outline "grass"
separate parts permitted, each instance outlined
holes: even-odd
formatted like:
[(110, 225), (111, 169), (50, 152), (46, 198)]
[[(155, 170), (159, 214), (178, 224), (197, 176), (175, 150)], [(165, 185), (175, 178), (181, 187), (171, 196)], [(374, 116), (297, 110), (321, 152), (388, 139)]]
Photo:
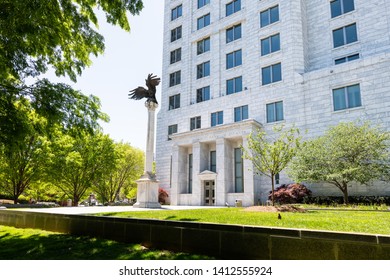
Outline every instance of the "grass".
[(219, 208), (215, 209), (177, 210), (150, 211), (134, 212), (108, 213), (98, 214), (104, 216), (111, 216), (152, 219), (167, 220), (187, 221), (228, 224), (250, 225), (271, 227), (294, 228), (347, 232), (390, 235), (390, 212), (374, 211), (353, 211), (355, 210), (342, 211), (310, 210), (305, 213), (299, 213), (285, 212), (281, 213), (282, 219), (277, 219), (277, 213), (273, 212), (253, 212), (245, 211), (241, 208)]
[(82, 236), (81, 237), (33, 229), (22, 229), (4, 226), (0, 226), (0, 259), (3, 260), (182, 260), (211, 259), (208, 257), (199, 255), (180, 253), (176, 253), (164, 250), (150, 250), (138, 244), (128, 244), (107, 240)]

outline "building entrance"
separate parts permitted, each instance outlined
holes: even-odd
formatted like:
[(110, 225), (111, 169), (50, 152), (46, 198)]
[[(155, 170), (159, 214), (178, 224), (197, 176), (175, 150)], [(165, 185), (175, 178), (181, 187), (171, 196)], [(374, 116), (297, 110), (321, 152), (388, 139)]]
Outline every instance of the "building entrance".
[(215, 181), (213, 180), (206, 180), (208, 181), (203, 181), (204, 183), (204, 205), (207, 206), (211, 206), (215, 205)]

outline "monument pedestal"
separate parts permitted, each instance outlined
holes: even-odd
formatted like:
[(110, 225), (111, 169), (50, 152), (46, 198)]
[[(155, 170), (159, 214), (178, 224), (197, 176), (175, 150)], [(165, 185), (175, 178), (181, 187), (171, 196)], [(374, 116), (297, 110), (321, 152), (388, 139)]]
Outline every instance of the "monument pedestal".
[(159, 202), (158, 201), (158, 197), (159, 181), (154, 178), (147, 173), (140, 178), (140, 179), (136, 181), (137, 183), (137, 202), (132, 206), (135, 208), (161, 208), (161, 206)]

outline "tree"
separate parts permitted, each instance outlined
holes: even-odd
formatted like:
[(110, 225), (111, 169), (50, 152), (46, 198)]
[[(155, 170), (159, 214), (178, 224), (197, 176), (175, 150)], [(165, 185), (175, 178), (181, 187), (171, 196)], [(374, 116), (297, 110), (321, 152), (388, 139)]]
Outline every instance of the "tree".
[(135, 180), (139, 179), (143, 172), (144, 152), (133, 147), (126, 143), (115, 143), (115, 168), (112, 170), (108, 170), (102, 176), (98, 177), (94, 184), (94, 190), (104, 202), (112, 203), (120, 194), (123, 189), (127, 189), (133, 186)]
[(45, 134), (41, 133), (46, 123), (46, 119), (39, 116), (31, 106), (30, 102), (24, 98), (14, 103), (16, 116), (21, 125), (18, 129), (22, 129), (23, 133), (21, 133), (12, 139), (5, 145), (0, 145), (0, 175), (1, 179), (0, 184), (0, 188), (6, 193), (12, 196), (15, 204), (18, 203), (19, 196), (24, 192), (36, 181), (43, 175), (45, 167), (45, 163), (48, 157), (48, 151), (49, 141)]
[(69, 135), (59, 134), (52, 144), (52, 149), (53, 153), (50, 159), (49, 168), (49, 174), (50, 182), (54, 185), (68, 197), (72, 199), (74, 206), (77, 206), (79, 202), (85, 195), (87, 191), (92, 189), (93, 183), (101, 176), (109, 171), (111, 172), (115, 167), (115, 162), (114, 145), (113, 140), (99, 132), (93, 134), (83, 133), (77, 136), (73, 137)]
[(295, 155), (300, 144), (299, 130), (294, 127), (288, 130), (283, 130), (282, 126), (274, 126), (274, 132), (277, 136), (277, 138), (268, 137), (265, 132), (259, 130), (255, 133), (251, 133), (248, 138), (248, 148), (243, 147), (244, 154), (243, 157), (252, 161), (255, 169), (256, 173), (265, 175), (271, 178), (272, 204), (273, 206), (275, 203), (274, 193), (275, 185), (275, 175), (283, 171)]
[(390, 134), (386, 131), (382, 131), (377, 127), (371, 127), (368, 122), (361, 124), (350, 122), (344, 122), (328, 129), (324, 135), (314, 139), (306, 141), (297, 155), (291, 164), (289, 173), (297, 182), (327, 182), (337, 187), (343, 194), (345, 204), (348, 204), (348, 190), (352, 185), (353, 181), (362, 184), (366, 184), (389, 174), (389, 148)]
[(80, 75), (83, 69), (91, 64), (90, 55), (98, 55), (104, 52), (104, 37), (96, 31), (98, 24), (96, 13), (97, 9), (101, 10), (105, 13), (107, 22), (118, 26), (126, 31), (130, 30), (127, 14), (137, 15), (143, 9), (143, 2), (139, 0), (51, 0), (44, 1), (28, 0), (0, 0), (0, 80), (20, 81), (27, 77), (34, 77), (47, 71), (49, 65), (53, 67), (58, 76), (68, 75), (74, 82), (77, 75)]

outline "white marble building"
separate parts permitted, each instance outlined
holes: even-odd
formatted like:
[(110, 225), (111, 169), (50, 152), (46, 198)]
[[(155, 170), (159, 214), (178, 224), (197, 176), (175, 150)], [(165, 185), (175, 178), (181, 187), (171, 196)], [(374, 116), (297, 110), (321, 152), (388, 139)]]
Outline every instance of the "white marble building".
[[(160, 186), (168, 190), (172, 205), (223, 205), (227, 202), (233, 205), (238, 198), (246, 206), (265, 201), (270, 188), (269, 178), (254, 175), (249, 161), (241, 159), (239, 147), (246, 144), (246, 136), (252, 131), (262, 129), (271, 134), (274, 124), (295, 125), (311, 137), (320, 135), (331, 125), (350, 120), (370, 120), (390, 130), (390, 1), (384, 0), (165, 0), (164, 46), (161, 108), (158, 114), (157, 125), (156, 164)], [(351, 189), (351, 194), (375, 194), (390, 195), (390, 187), (380, 184), (375, 187), (358, 187)], [(312, 185), (313, 194), (341, 194), (336, 188), (327, 186), (317, 187)], [(280, 183), (291, 183), (290, 179), (284, 174), (280, 174)]]

